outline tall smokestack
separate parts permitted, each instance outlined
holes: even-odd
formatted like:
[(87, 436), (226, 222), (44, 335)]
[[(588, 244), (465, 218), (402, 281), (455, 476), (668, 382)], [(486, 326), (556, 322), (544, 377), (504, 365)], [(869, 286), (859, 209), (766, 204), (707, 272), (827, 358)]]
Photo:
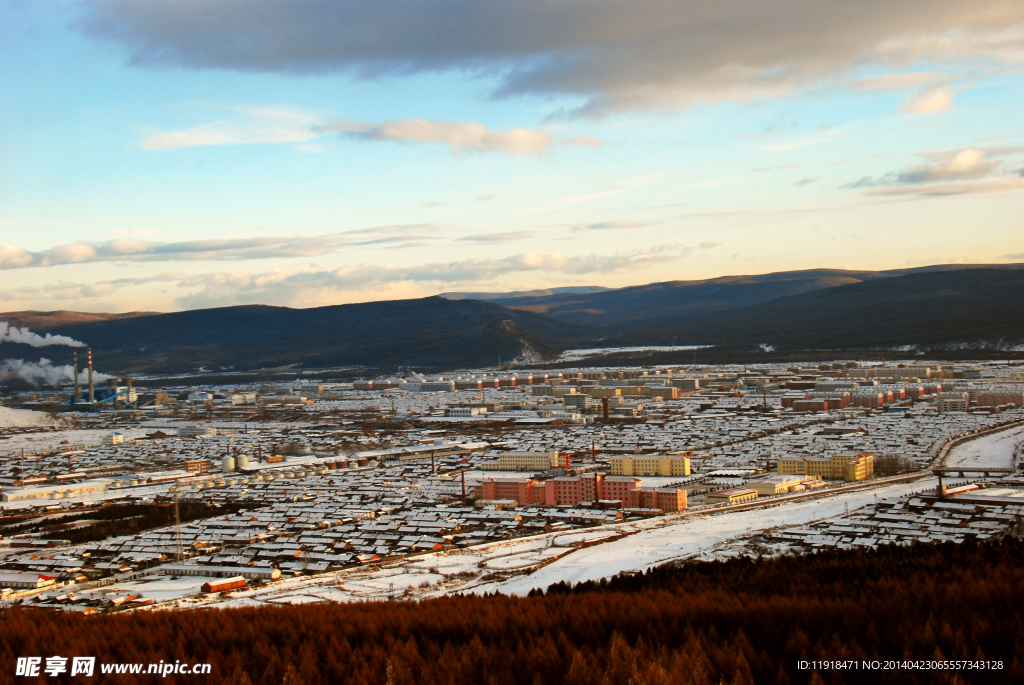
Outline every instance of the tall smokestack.
[(91, 347), (87, 347), (87, 357), (88, 373), (89, 393), (88, 398), (90, 404), (93, 404), (95, 400), (93, 371), (93, 365)]
[(79, 371), (77, 353), (77, 349), (73, 349), (73, 356), (74, 378), (74, 403), (78, 404), (81, 398), (80, 391)]

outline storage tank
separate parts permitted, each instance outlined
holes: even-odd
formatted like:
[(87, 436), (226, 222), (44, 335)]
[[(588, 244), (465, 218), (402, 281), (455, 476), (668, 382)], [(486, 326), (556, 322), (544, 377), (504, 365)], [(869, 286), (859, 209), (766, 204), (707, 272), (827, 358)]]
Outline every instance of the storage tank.
[(221, 463), (222, 467), (222, 472), (233, 472), (235, 469), (235, 460), (232, 456), (227, 456), (223, 458)]
[(249, 462), (249, 456), (245, 454), (237, 456), (237, 465), (240, 469), (248, 466)]

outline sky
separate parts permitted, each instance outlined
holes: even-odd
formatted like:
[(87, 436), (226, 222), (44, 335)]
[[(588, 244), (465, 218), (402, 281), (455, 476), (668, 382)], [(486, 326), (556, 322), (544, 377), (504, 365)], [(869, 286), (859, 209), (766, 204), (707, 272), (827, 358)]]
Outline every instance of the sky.
[(1024, 4), (1017, 0), (863, 0), (854, 4), (800, 0), (378, 0), (0, 0), (0, 310), (167, 311), (257, 303), (301, 307), (424, 296), (453, 291), (501, 291), (584, 285), (608, 287), (815, 268), (880, 270), (943, 263), (1024, 263)]

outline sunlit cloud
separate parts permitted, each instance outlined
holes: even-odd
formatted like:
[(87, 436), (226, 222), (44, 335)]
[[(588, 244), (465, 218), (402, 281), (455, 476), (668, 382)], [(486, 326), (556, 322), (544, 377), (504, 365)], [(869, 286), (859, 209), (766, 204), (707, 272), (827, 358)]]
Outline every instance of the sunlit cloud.
[(229, 261), (315, 257), (335, 253), (344, 248), (357, 246), (401, 248), (415, 246), (444, 238), (442, 226), (430, 224), (405, 225), (373, 227), (338, 233), (312, 236), (266, 237), (200, 240), (172, 243), (163, 243), (124, 238), (95, 243), (85, 242), (61, 245), (37, 252), (31, 252), (10, 243), (0, 244), (0, 270), (102, 262), (147, 262), (224, 260)]
[(479, 122), (453, 122), (415, 118), (383, 121), (379, 123), (341, 120), (328, 121), (326, 117), (287, 106), (266, 106), (262, 107), (235, 107), (233, 117), (179, 130), (163, 132), (148, 137), (137, 143), (144, 149), (154, 151), (168, 151), (196, 147), (267, 144), (292, 144), (300, 152), (319, 153), (329, 150), (324, 138), (335, 135), (363, 141), (384, 141), (444, 145), (455, 155), (477, 152), (493, 152), (523, 156), (545, 156), (555, 145), (578, 146), (597, 148), (605, 141), (589, 136), (559, 139), (552, 130), (517, 128), (506, 130), (491, 129)]
[(439, 289), (491, 283), (503, 278), (524, 273), (542, 273), (546, 276), (572, 277), (631, 273), (683, 259), (692, 251), (691, 247), (670, 244), (615, 254), (568, 255), (560, 252), (540, 253), (531, 251), (500, 258), (474, 258), (449, 262), (434, 262), (416, 265), (390, 264), (364, 264), (331, 269), (308, 268), (278, 269), (264, 272), (228, 271), (194, 274), (167, 272), (139, 278), (125, 278), (82, 283), (63, 281), (42, 286), (0, 290), (0, 301), (10, 303), (39, 301), (84, 301), (111, 296), (124, 289), (164, 283), (185, 294), (174, 299), (177, 306), (187, 309), (254, 303), (302, 306), (333, 301), (348, 301), (352, 293), (400, 291), (408, 297)]
[(904, 112), (912, 114), (930, 114), (950, 110), (953, 105), (954, 94), (948, 86), (943, 85), (932, 87), (911, 95), (901, 108)]
[(344, 136), (371, 141), (395, 141), (413, 143), (437, 143), (446, 145), (453, 154), (473, 152), (500, 152), (513, 155), (538, 156), (546, 154), (555, 142), (555, 135), (549, 131), (518, 128), (509, 130), (493, 130), (478, 122), (456, 122), (436, 121), (416, 118), (372, 123), (343, 121), (322, 125), (317, 130), (323, 132), (336, 132)]
[(848, 88), (856, 90), (875, 91), (882, 91), (915, 89), (925, 86), (929, 86), (949, 80), (949, 76), (942, 74), (930, 72), (903, 72), (856, 79), (843, 84)]
[(908, 195), (941, 196), (1013, 191), (1024, 187), (1024, 178), (1007, 170), (1003, 157), (1024, 152), (1022, 147), (1003, 146), (1003, 147), (969, 148), (956, 150), (923, 152), (919, 156), (925, 160), (898, 171), (889, 172), (877, 178), (865, 177), (842, 186), (847, 189), (865, 189), (870, 195)]
[(533, 231), (517, 231), (513, 232), (500, 232), (472, 235), (463, 237), (458, 240), (464, 241), (484, 243), (503, 242), (508, 242), (522, 240), (533, 236)]

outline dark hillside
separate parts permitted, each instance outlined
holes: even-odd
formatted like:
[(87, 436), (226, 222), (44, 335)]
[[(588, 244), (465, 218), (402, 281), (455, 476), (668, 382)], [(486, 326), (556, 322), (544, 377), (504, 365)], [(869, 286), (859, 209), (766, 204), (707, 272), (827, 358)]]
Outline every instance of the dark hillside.
[[(385, 369), (408, 365), (436, 369), (493, 366), (515, 360), (550, 362), (568, 348), (652, 345), (714, 345), (714, 349), (639, 362), (666, 363), (750, 361), (761, 354), (790, 355), (828, 351), (883, 351), (901, 347), (963, 358), (979, 352), (1024, 355), (1024, 270), (1013, 268), (934, 268), (878, 277), (878, 272), (834, 272), (826, 270), (719, 279), (698, 283), (667, 283), (588, 294), (557, 293), (527, 307), (547, 314), (488, 301), (436, 297), (301, 309), (255, 305), (161, 314), (100, 318), (37, 329), (70, 336), (93, 346), (98, 368), (108, 373), (224, 373), (288, 367), (291, 371), (358, 366)], [(36, 360), (43, 355), (59, 364), (71, 360), (68, 347), (35, 348), (5, 342), (0, 348), (0, 358)], [(612, 358), (590, 361), (597, 364), (630, 364), (639, 360), (614, 354)], [(32, 312), (35, 321), (48, 321), (47, 313)], [(66, 311), (54, 319), (75, 320)], [(773, 347), (775, 353), (763, 353), (761, 344)], [(594, 323), (581, 326), (564, 320)], [(532, 301), (525, 294), (514, 301)]]
[[(119, 373), (160, 373), (254, 369), (287, 366), (302, 368), (326, 368), (353, 365), (394, 365), (457, 366), (494, 365), (501, 354), (506, 361), (521, 355), (527, 345), (540, 359), (548, 355), (566, 339), (585, 336), (585, 332), (532, 313), (512, 311), (491, 303), (472, 300), (452, 301), (437, 297), (414, 300), (389, 301), (303, 309), (263, 306), (243, 306), (190, 311), (74, 324), (50, 329), (91, 345), (98, 364), (104, 371)], [(34, 358), (41, 350), (8, 343), (0, 349), (4, 357)], [(62, 350), (70, 357), (68, 348), (50, 347), (44, 351), (51, 359)], [(515, 326), (494, 326), (501, 321), (511, 321)]]
[(655, 322), (667, 317), (675, 319), (766, 302), (782, 297), (880, 277), (876, 272), (849, 272), (826, 270), (816, 270), (752, 276), (731, 276), (701, 281), (681, 281), (651, 284), (587, 294), (565, 294), (537, 297), (494, 298), (489, 301), (511, 308), (539, 313), (568, 323), (613, 328), (624, 322)]
[[(202, 682), (208, 685), (406, 685), (741, 685), (906, 684), (993, 685), (1024, 682), (1024, 543), (1011, 538), (1001, 542), (885, 547), (875, 550), (838, 550), (781, 559), (691, 563), (574, 588), (554, 585), (543, 597), (467, 596), (431, 600), (251, 607), (222, 610), (141, 611), (91, 616), (26, 609), (3, 610), (0, 625), (0, 682), (14, 682), (16, 656), (93, 655), (102, 663), (210, 663), (213, 671), (208, 676), (97, 676), (93, 682), (171, 683)], [(79, 682), (65, 674), (49, 682)]]
[[(781, 350), (830, 349), (849, 349), (911, 345), (945, 347), (983, 342), (992, 346), (1013, 346), (1024, 340), (1024, 270), (971, 269), (946, 272), (920, 273), (848, 285), (782, 298), (753, 307), (746, 307), (698, 319), (686, 335), (691, 340), (767, 343)], [(688, 328), (685, 321), (677, 320), (678, 329)]]

